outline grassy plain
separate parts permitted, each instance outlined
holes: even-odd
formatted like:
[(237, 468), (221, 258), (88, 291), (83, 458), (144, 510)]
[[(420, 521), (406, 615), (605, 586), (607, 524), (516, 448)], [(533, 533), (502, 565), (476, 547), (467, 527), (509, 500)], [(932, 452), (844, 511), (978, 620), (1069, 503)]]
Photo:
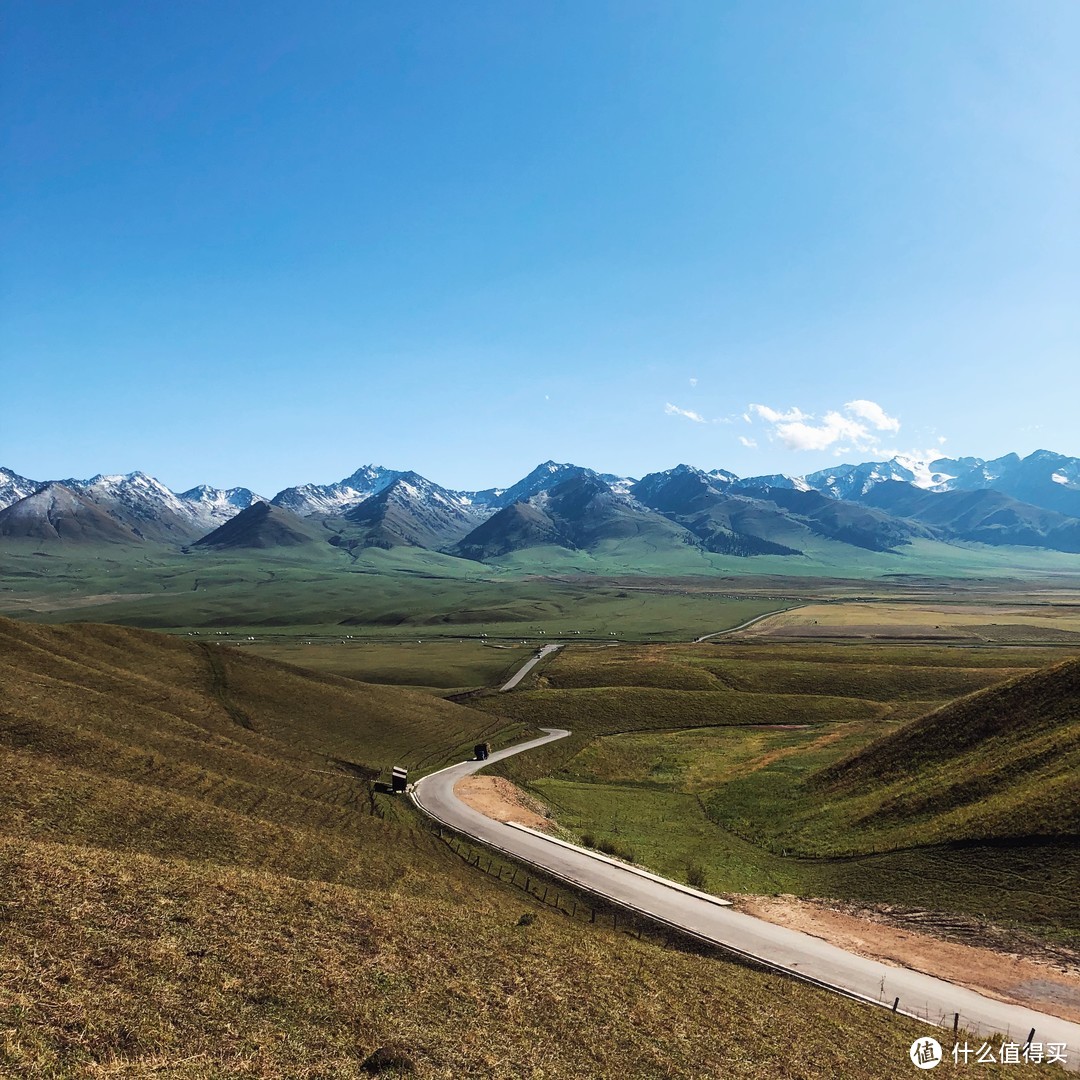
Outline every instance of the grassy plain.
[[(785, 979), (576, 921), (464, 864), (398, 801), (376, 794), (368, 778), (387, 760), (439, 761), (459, 755), (461, 740), (515, 738), (514, 725), (425, 695), (304, 671), (213, 645), (116, 627), (45, 627), (0, 620), (0, 767), (8, 781), (0, 791), (0, 1075), (50, 1078), (276, 1076), (357, 1078), (371, 1074), (374, 1052), (409, 1063), (417, 1077), (671, 1077), (886, 1078), (908, 1069), (907, 1048), (925, 1027)], [(985, 1076), (1030, 1078), (1048, 1071), (1023, 1065), (985, 1068)]]
[(436, 639), (389, 642), (344, 638), (309, 645), (295, 640), (249, 642), (244, 651), (295, 665), (372, 683), (407, 686), (444, 695), (480, 687), (495, 687), (506, 681), (536, 650), (536, 644), (486, 643), (467, 638), (458, 640)]
[(991, 547), (975, 544), (947, 544), (922, 538), (893, 551), (877, 552), (798, 532), (788, 540), (805, 552), (796, 556), (765, 555), (741, 558), (708, 552), (688, 546), (654, 548), (631, 541), (607, 542), (588, 552), (554, 547), (530, 548), (493, 559), (487, 565), (496, 573), (508, 575), (625, 575), (629, 566), (637, 572), (667, 577), (686, 576), (780, 576), (806, 580), (831, 576), (862, 581), (921, 575), (939, 580), (976, 577), (998, 579), (1047, 575), (1080, 575), (1080, 555), (1023, 547)]
[(796, 602), (742, 590), (736, 582), (664, 582), (651, 587), (646, 583), (494, 577), (491, 568), (426, 552), (376, 551), (355, 562), (332, 550), (313, 562), (307, 555), (193, 553), (189, 555), (106, 551), (3, 554), (0, 614), (41, 622), (106, 622), (185, 633), (198, 630), (237, 644), (252, 636), (266, 645), (298, 640), (323, 644), (348, 638), (397, 641), (491, 637), (512, 642), (562, 636), (630, 640), (678, 640), (729, 628), (757, 615)]

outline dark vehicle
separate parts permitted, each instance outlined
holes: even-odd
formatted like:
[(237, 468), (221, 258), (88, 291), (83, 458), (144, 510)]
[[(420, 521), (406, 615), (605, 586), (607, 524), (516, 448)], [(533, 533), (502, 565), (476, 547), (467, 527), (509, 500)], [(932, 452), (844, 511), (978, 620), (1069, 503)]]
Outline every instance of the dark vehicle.
[(474, 749), (475, 759), (478, 760), (485, 760), (488, 758), (490, 751), (490, 745), (487, 743), (476, 744)]

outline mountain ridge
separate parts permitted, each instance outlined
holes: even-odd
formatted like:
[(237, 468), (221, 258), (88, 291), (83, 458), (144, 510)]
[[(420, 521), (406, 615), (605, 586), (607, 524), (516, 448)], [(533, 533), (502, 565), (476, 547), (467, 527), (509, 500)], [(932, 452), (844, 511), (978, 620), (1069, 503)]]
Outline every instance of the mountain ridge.
[[(511, 487), (468, 492), (445, 488), (415, 472), (369, 465), (332, 484), (288, 487), (269, 500), (244, 487), (221, 489), (200, 485), (177, 494), (146, 473), (110, 474), (43, 484), (0, 468), (0, 512), (20, 508), (7, 516), (6, 537), (43, 542), (163, 543), (181, 547), (195, 543), (256, 505), (274, 505), (291, 524), (266, 532), (291, 546), (298, 535), (315, 536), (353, 551), (358, 547), (416, 547), (449, 553), (505, 552), (548, 543), (574, 550), (620, 536), (654, 532), (660, 545), (689, 544), (710, 552), (740, 556), (802, 554), (820, 538), (878, 552), (896, 551), (917, 539), (1043, 548), (1080, 553), (1080, 460), (1042, 449), (1022, 458), (1013, 453), (990, 461), (975, 457), (920, 460), (899, 455), (886, 462), (846, 464), (796, 477), (779, 474), (740, 478), (725, 469), (703, 470), (685, 463), (637, 480), (548, 459)], [(332, 521), (327, 530), (298, 529), (293, 518)], [(589, 493), (575, 503), (568, 495), (573, 490)], [(42, 500), (32, 497), (46, 488), (52, 493)]]

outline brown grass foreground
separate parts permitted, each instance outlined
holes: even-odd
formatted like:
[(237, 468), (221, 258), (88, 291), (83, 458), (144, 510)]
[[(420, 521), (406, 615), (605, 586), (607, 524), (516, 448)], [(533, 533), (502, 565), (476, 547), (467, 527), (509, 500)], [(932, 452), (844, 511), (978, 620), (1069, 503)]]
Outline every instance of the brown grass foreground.
[[(418, 1077), (682, 1077), (877, 1078), (908, 1074), (907, 1048), (923, 1026), (777, 977), (571, 921), (466, 867), (357, 772), (422, 740), (430, 757), (489, 719), (422, 696), (325, 678), (155, 635), (106, 627), (31, 628), (0, 621), (0, 814), (0, 1074), (15, 1077), (362, 1077), (379, 1047), (396, 1047)], [(1012, 1066), (979, 1070), (985, 1076), (1034, 1077), (1035, 1068)], [(963, 1075), (946, 1066), (935, 1075)]]

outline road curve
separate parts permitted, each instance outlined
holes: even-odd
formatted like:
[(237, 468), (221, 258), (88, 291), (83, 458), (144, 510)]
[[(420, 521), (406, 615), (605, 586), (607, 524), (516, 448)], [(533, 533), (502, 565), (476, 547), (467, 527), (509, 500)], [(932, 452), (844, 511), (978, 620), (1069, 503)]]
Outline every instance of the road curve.
[(761, 920), (697, 896), (673, 883), (642, 876), (618, 864), (596, 859), (584, 851), (491, 819), (463, 803), (452, 792), (457, 781), (498, 760), (570, 735), (568, 731), (546, 728), (547, 735), (492, 753), (486, 762), (466, 761), (426, 776), (413, 786), (412, 798), (418, 807), (437, 821), (550, 874), (746, 957), (852, 997), (891, 1008), (896, 997), (900, 1012), (951, 1028), (954, 1013), (960, 1013), (960, 1026), (979, 1034), (1001, 1033), (1010, 1041), (1023, 1043), (1034, 1027), (1034, 1042), (1067, 1044), (1068, 1068), (1080, 1071), (1080, 1025), (1021, 1006), (1008, 1004), (924, 974), (851, 954), (818, 938)]
[(506, 692), (514, 689), (527, 674), (544, 658), (562, 648), (562, 643), (551, 643), (543, 646), (538, 653), (523, 665), (501, 688), (500, 692)]

